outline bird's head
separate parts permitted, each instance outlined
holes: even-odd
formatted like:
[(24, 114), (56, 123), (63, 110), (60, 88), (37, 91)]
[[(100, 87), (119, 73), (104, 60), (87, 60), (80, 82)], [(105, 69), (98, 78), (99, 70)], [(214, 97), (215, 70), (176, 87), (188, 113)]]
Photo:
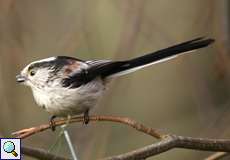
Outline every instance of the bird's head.
[(20, 83), (30, 87), (33, 89), (42, 89), (48, 87), (62, 86), (61, 81), (66, 78), (70, 76), (70, 75), (78, 70), (82, 64), (79, 60), (71, 57), (57, 56), (59, 57), (52, 57), (36, 61), (33, 62), (29, 64), (22, 70), (20, 74), (16, 76), (16, 80)]
[(16, 76), (16, 78), (17, 82), (23, 84), (32, 88), (40, 88), (40, 89), (45, 87), (50, 79), (52, 79), (52, 75), (54, 75), (54, 63), (56, 58), (55, 57), (51, 57), (49, 58), (48, 58), (33, 62), (29, 64), (22, 70), (20, 74)]

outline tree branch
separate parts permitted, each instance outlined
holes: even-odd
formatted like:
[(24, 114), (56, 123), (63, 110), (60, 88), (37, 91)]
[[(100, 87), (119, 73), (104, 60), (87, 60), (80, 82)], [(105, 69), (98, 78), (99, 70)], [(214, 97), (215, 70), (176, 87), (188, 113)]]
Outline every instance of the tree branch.
[[(126, 117), (110, 116), (90, 116), (89, 118), (91, 122), (94, 121), (108, 121), (120, 123), (127, 125), (139, 131), (149, 135), (158, 139), (164, 138), (162, 137), (164, 136), (157, 131), (149, 127), (144, 126), (144, 125)], [(36, 127), (32, 127), (27, 129), (22, 129), (11, 134), (16, 135), (16, 138), (20, 138), (23, 139), (28, 137), (34, 134), (41, 132), (50, 128), (52, 127), (48, 124), (44, 124)], [(54, 126), (59, 126), (64, 124), (68, 121), (68, 123), (78, 122), (82, 122), (84, 121), (84, 117), (80, 116), (74, 116), (69, 120), (58, 120), (54, 121)]]
[(144, 159), (162, 153), (175, 148), (191, 149), (195, 150), (212, 151), (221, 151), (230, 152), (230, 140), (220, 139), (219, 140), (213, 139), (196, 138), (179, 136), (173, 135), (169, 135), (163, 139), (159, 142), (152, 144), (130, 152), (119, 155), (114, 156), (105, 158), (102, 160), (125, 160)]
[[(172, 135), (170, 135), (165, 137), (165, 138), (158, 142), (129, 152), (122, 154), (110, 157), (105, 158), (102, 160), (125, 160), (144, 159), (162, 153), (175, 148), (179, 148), (190, 149), (207, 151), (220, 151), (224, 150), (230, 152), (230, 141), (222, 139), (223, 140), (196, 138), (187, 137)], [(55, 157), (55, 160), (66, 160), (66, 158), (56, 156), (44, 150), (35, 148), (23, 147), (22, 152), (23, 154), (31, 156), (39, 159), (46, 160), (54, 159)], [(218, 160), (226, 156), (228, 154), (222, 154), (223, 152), (220, 153), (213, 155), (204, 160)]]
[[(123, 154), (109, 157), (102, 159), (105, 160), (125, 160), (144, 159), (167, 151), (176, 148), (190, 149), (197, 150), (209, 151), (220, 152), (230, 152), (230, 140), (226, 139), (219, 139), (197, 138), (188, 137), (173, 135), (172, 134), (166, 135), (161, 134), (152, 128), (144, 126), (144, 125), (133, 120), (125, 117), (105, 116), (90, 116), (90, 121), (107, 121), (121, 123), (130, 126), (135, 129), (146, 134), (147, 134), (160, 140), (159, 142), (137, 149)], [(39, 126), (21, 130), (13, 133), (17, 138), (21, 138), (23, 139), (35, 134), (41, 132), (50, 128), (50, 124), (44, 124)], [(32, 156), (37, 158), (44, 159), (44, 158), (40, 156), (48, 157), (47, 154), (53, 157), (56, 155), (52, 155), (43, 150), (38, 150), (38, 151), (34, 149), (34, 155), (32, 155), (28, 148), (26, 150), (24, 147), (24, 154)], [(75, 116), (77, 117), (72, 117), (69, 123), (78, 122), (83, 122), (83, 117)], [(59, 126), (65, 124), (68, 120), (56, 120), (54, 123), (55, 126)], [(211, 159), (205, 159), (208, 160), (217, 160), (218, 156), (215, 158)], [(220, 154), (219, 157), (222, 158)], [(61, 156), (57, 158), (62, 158)]]

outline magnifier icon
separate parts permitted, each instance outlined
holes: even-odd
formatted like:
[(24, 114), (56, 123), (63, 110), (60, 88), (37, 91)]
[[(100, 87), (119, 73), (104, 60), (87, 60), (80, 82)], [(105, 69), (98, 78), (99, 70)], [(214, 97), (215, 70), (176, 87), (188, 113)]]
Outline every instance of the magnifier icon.
[(15, 150), (15, 146), (13, 142), (12, 141), (8, 141), (4, 143), (3, 146), (3, 150), (8, 153), (10, 153), (15, 157), (19, 156), (18, 155)]

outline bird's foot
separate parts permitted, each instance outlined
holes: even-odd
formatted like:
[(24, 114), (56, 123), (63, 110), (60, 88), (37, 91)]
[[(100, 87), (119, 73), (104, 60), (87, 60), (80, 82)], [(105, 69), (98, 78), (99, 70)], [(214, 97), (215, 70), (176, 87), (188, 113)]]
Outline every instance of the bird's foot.
[(57, 117), (54, 115), (50, 117), (50, 119), (49, 124), (52, 131), (56, 131), (54, 130), (56, 129), (54, 119)]
[(83, 124), (86, 125), (88, 124), (90, 120), (89, 115), (89, 109), (87, 109), (84, 113), (83, 120)]

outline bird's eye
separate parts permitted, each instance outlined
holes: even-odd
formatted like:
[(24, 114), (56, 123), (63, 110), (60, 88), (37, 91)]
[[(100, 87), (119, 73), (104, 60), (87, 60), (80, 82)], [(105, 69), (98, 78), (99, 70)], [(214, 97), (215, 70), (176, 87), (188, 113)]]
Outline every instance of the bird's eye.
[(32, 70), (29, 72), (30, 76), (34, 76), (36, 72), (33, 70)]

